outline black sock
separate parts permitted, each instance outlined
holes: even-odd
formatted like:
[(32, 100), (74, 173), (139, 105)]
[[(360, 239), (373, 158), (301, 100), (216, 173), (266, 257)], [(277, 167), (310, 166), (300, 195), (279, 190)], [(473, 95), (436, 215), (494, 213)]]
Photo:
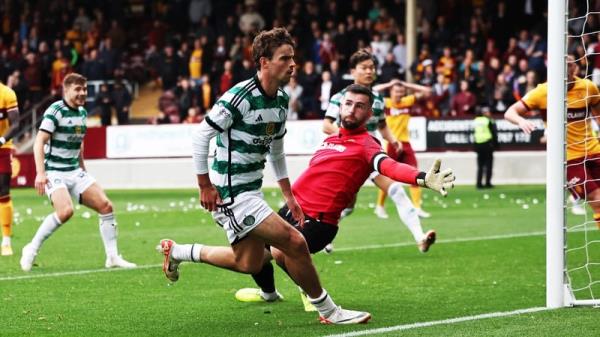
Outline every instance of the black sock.
[(265, 264), (260, 272), (256, 274), (251, 274), (256, 284), (261, 288), (263, 292), (267, 293), (271, 293), (275, 292), (274, 269), (270, 261)]

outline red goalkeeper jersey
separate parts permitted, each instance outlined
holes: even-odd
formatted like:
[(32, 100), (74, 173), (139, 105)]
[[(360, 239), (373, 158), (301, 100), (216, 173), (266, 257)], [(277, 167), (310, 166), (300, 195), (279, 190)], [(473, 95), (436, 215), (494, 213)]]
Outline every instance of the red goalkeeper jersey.
[(375, 170), (398, 181), (414, 184), (419, 171), (410, 166), (398, 163), (389, 158), (382, 150), (380, 144), (372, 136), (368, 134), (366, 128), (351, 130), (340, 128), (340, 133), (326, 138), (312, 157), (308, 167), (295, 182), (292, 187), (293, 192), (299, 204), (306, 215), (331, 224), (337, 224), (342, 210), (347, 207), (371, 173)]

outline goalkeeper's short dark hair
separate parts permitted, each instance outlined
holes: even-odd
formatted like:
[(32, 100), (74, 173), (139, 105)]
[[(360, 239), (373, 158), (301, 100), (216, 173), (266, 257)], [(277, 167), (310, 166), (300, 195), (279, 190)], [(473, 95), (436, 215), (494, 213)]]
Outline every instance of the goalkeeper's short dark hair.
[(347, 86), (345, 90), (345, 92), (351, 92), (357, 94), (361, 94), (367, 96), (369, 100), (369, 107), (372, 106), (372, 105), (374, 101), (374, 97), (372, 92), (368, 87), (358, 84), (350, 84), (352, 85)]

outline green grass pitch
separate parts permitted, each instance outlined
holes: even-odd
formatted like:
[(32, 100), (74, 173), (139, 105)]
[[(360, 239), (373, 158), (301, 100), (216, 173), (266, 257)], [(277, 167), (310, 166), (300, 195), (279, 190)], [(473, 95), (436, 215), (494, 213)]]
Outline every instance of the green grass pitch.
[[(545, 191), (543, 186), (500, 186), (494, 189), (479, 191), (471, 187), (458, 187), (446, 198), (424, 191), (424, 207), (433, 217), (423, 220), (423, 227), (437, 229), (438, 241), (427, 254), (419, 253), (409, 233), (399, 221), (392, 203), (388, 199), (386, 207), (391, 219), (381, 220), (372, 215), (377, 190), (368, 186), (360, 192), (354, 215), (342, 221), (333, 255), (317, 254), (314, 259), (323, 284), (337, 303), (344, 307), (370, 311), (374, 318), (365, 326), (325, 326), (318, 323), (316, 313), (304, 313), (296, 286), (277, 268), (275, 281), (286, 300), (276, 303), (239, 303), (232, 296), (238, 288), (254, 286), (251, 277), (205, 265), (183, 264), (179, 282), (169, 285), (161, 270), (161, 256), (153, 249), (161, 238), (170, 238), (183, 243), (197, 242), (222, 245), (227, 243), (223, 232), (198, 205), (196, 190), (107, 191), (114, 204), (119, 226), (119, 248), (124, 257), (138, 264), (140, 269), (104, 271), (104, 254), (95, 214), (84, 208), (77, 209), (75, 216), (46, 242), (37, 258), (38, 265), (28, 274), (19, 268), (20, 249), (31, 239), (41, 220), (52, 210), (46, 198), (37, 196), (32, 189), (13, 190), (16, 218), (13, 242), (15, 256), (0, 258), (0, 336), (322, 336), (381, 329), (379, 336), (599, 336), (597, 308), (570, 308), (414, 328), (400, 331), (392, 327), (545, 306)], [(588, 222), (589, 231), (579, 231), (569, 235), (569, 247), (583, 247), (567, 253), (574, 285), (583, 288), (578, 294), (582, 298), (599, 297), (600, 288), (585, 288), (591, 280), (600, 280), (600, 270), (592, 263), (600, 261), (599, 236), (589, 215), (568, 217), (570, 227)], [(265, 190), (266, 197), (273, 207), (279, 207), (279, 194), (274, 190)]]

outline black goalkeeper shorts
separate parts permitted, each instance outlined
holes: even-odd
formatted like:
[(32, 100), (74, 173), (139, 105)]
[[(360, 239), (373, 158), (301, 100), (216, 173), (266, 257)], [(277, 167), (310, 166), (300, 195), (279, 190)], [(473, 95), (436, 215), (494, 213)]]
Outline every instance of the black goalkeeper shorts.
[(311, 254), (315, 254), (325, 248), (325, 246), (333, 241), (338, 231), (338, 226), (322, 222), (309, 216), (305, 215), (305, 222), (303, 227), (299, 226), (286, 205), (279, 210), (278, 214), (289, 223), (302, 233), (308, 245), (309, 250)]

